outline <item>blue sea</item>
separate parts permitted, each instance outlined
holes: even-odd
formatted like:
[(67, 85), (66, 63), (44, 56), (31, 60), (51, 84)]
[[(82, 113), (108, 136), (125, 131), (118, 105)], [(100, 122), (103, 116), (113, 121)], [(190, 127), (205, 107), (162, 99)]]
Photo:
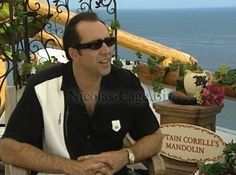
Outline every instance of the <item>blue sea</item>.
[[(236, 8), (216, 8), (214, 9), (199, 9), (157, 10), (118, 10), (117, 16), (123, 30), (137, 35), (177, 49), (185, 52), (191, 55), (197, 59), (202, 67), (211, 71), (215, 71), (220, 64), (226, 64), (236, 69)], [(225, 100), (225, 104), (221, 113), (217, 115), (217, 126), (219, 126), (231, 129), (236, 130), (236, 101)], [(135, 59), (135, 55), (134, 52), (120, 47), (118, 49), (118, 55), (123, 58)]]

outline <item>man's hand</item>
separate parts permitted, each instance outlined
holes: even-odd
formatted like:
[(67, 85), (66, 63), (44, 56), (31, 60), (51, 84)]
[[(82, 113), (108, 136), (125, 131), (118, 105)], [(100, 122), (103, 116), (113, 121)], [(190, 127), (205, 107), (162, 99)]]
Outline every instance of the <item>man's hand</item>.
[[(95, 160), (100, 160), (100, 163), (104, 163), (105, 164), (111, 169), (112, 173), (114, 173), (118, 171), (123, 167), (128, 164), (128, 152), (124, 149), (117, 151), (102, 152), (104, 153), (94, 155), (90, 155), (82, 156), (77, 159), (80, 162), (82, 162), (90, 160), (90, 161)], [(99, 172), (101, 173), (100, 170)]]
[(73, 161), (73, 165), (70, 164), (67, 169), (67, 174), (72, 175), (107, 175), (111, 175), (113, 174), (111, 168), (105, 163), (103, 162), (110, 162), (102, 158), (91, 158), (93, 159), (88, 159), (81, 161)]

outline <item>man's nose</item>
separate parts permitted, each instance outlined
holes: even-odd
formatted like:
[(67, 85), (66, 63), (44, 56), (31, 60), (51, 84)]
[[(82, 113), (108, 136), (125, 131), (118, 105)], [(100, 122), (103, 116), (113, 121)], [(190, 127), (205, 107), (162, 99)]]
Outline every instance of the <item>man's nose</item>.
[(111, 52), (111, 51), (113, 48), (113, 46), (109, 47), (110, 46), (106, 46), (108, 45), (104, 42), (103, 41), (102, 48), (102, 52), (105, 53)]

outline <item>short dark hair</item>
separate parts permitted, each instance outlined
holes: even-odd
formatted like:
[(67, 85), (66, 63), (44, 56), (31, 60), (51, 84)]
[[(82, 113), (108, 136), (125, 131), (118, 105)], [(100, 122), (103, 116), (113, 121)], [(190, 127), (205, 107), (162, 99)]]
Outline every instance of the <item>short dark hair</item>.
[(76, 44), (76, 43), (80, 42), (81, 37), (79, 35), (76, 31), (76, 26), (79, 22), (84, 21), (99, 21), (103, 23), (105, 23), (104, 22), (100, 20), (96, 14), (97, 13), (91, 12), (81, 12), (70, 19), (68, 23), (65, 27), (65, 29), (63, 37), (63, 46), (68, 60), (71, 60), (70, 56), (68, 52), (69, 47)]

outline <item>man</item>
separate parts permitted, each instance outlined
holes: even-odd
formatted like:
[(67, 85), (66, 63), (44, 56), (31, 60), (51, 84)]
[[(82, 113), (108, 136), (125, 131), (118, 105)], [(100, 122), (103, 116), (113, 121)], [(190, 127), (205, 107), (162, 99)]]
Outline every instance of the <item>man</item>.
[[(137, 78), (129, 71), (111, 66), (111, 59), (114, 45), (116, 41), (114, 37), (110, 37), (107, 27), (97, 18), (96, 14), (89, 12), (78, 14), (72, 18), (66, 27), (63, 38), (63, 44), (67, 56), (71, 61), (66, 64), (61, 64), (54, 66), (47, 70), (43, 71), (32, 77), (27, 86), (21, 99), (17, 105), (8, 123), (0, 148), (0, 155), (3, 162), (32, 170), (32, 174), (39, 172), (55, 174), (84, 175), (110, 175), (112, 174), (123, 175), (127, 174), (126, 165), (138, 162), (159, 152), (161, 148), (162, 135), (160, 131), (158, 123), (148, 104), (148, 102)], [(123, 138), (128, 133), (137, 141), (135, 145), (128, 149), (122, 149)]]

